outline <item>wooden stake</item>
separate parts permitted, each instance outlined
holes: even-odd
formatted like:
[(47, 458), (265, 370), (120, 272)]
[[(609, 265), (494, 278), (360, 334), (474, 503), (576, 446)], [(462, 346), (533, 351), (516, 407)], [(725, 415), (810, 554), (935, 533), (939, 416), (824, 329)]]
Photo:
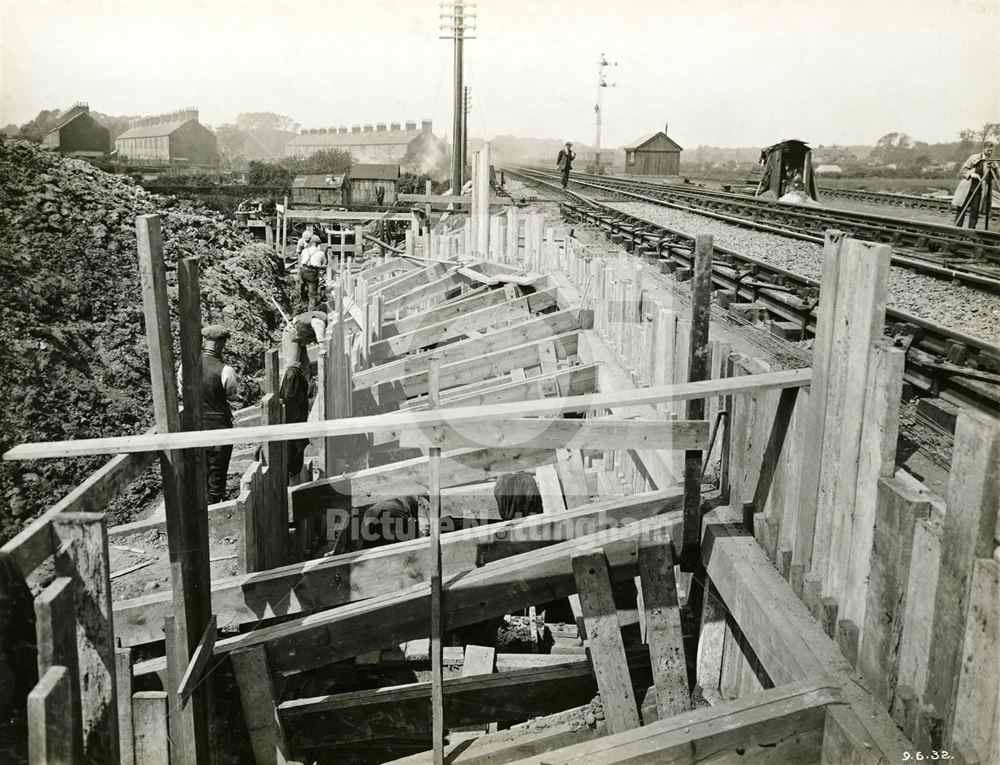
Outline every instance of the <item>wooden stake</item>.
[[(713, 249), (712, 235), (698, 235), (696, 239), (694, 267), (695, 271), (691, 286), (692, 314), (690, 329), (690, 344), (688, 358), (688, 382), (704, 381), (709, 376), (709, 354), (708, 350)], [(701, 496), (702, 452), (695, 450), (685, 451), (684, 485), (685, 491), (685, 511), (684, 537), (681, 555), (681, 566), (684, 571), (696, 571), (700, 566), (701, 512)], [(687, 418), (692, 419), (704, 419), (705, 399), (692, 399), (687, 404)]]
[(71, 682), (68, 670), (62, 666), (54, 666), (49, 668), (29, 694), (27, 700), (27, 709), (29, 722), (28, 747), (30, 765), (43, 765), (80, 762), (74, 756), (73, 730), (74, 726)]
[(173, 739), (173, 746), (168, 743), (172, 740), (168, 735), (167, 716), (168, 696), (167, 692), (141, 692), (134, 694), (133, 699), (135, 747), (134, 754), (136, 765), (168, 765), (172, 762), (177, 740)]
[[(432, 725), (433, 750), (435, 765), (444, 765), (444, 712), (443, 689), (443, 606), (441, 544), (440, 449), (432, 447), (428, 450), (430, 517), (430, 541), (431, 563), (430, 573), (431, 599)], [(428, 371), (429, 379), (429, 403), (431, 408), (437, 408), (440, 403), (440, 358), (435, 357), (430, 360)]]
[[(78, 658), (73, 579), (61, 576), (54, 581), (33, 601), (36, 618), (36, 641), (38, 653), (38, 677), (43, 678), (51, 668), (58, 666), (66, 668), (69, 685), (71, 713), (64, 723), (72, 739), (73, 762), (82, 761), (83, 745), (81, 721), (81, 702), (79, 680), (80, 675)], [(32, 728), (37, 723), (31, 720)]]

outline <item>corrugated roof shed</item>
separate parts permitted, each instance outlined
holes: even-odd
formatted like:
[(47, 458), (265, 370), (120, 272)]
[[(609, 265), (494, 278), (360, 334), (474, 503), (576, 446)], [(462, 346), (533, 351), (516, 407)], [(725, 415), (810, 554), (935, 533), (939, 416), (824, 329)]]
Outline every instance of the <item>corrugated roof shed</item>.
[(333, 189), (338, 189), (342, 187), (345, 179), (345, 174), (309, 174), (295, 177), (292, 183), (292, 188)]
[(352, 166), (350, 173), (351, 180), (398, 180), (400, 175), (400, 166), (397, 164), (357, 164)]
[(623, 148), (628, 149), (637, 149), (659, 136), (663, 136), (666, 140), (670, 142), (677, 151), (681, 151), (684, 149), (662, 131), (657, 131), (650, 134), (645, 134), (634, 141), (626, 144)]
[(287, 146), (322, 146), (334, 148), (338, 147), (368, 145), (407, 145), (421, 135), (425, 131), (419, 130), (381, 131), (350, 133), (321, 133), (301, 134), (292, 139)]
[(130, 128), (118, 136), (116, 139), (144, 138), (168, 136), (183, 125), (193, 120), (186, 119), (182, 120), (177, 120), (153, 125)]

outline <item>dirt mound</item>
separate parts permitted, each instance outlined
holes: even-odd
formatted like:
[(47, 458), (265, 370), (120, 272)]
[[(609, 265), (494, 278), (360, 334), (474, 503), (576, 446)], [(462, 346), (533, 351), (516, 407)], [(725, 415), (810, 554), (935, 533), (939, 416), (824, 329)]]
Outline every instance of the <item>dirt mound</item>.
[[(141, 432), (151, 424), (151, 400), (134, 223), (137, 215), (157, 212), (161, 217), (172, 312), (176, 310), (176, 263), (181, 256), (200, 255), (203, 321), (225, 323), (233, 333), (227, 347), (228, 359), (241, 377), (241, 400), (252, 403), (259, 396), (262, 353), (279, 318), (270, 303), (272, 294), (282, 303), (283, 273), (274, 255), (219, 216), (173, 198), (150, 194), (125, 177), (107, 174), (82, 161), (67, 159), (25, 141), (0, 140), (0, 373), (0, 450), (18, 442), (117, 435)], [(5, 541), (31, 517), (51, 505), (100, 465), (104, 458), (0, 464), (0, 541)], [(141, 488), (126, 506), (139, 509)], [(155, 488), (155, 480), (146, 481), (147, 489)]]

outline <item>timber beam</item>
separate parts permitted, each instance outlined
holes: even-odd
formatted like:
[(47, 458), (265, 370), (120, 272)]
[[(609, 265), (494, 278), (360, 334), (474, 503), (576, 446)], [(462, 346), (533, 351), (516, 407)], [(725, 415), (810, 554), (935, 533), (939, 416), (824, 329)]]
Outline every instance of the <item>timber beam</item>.
[[(406, 685), (287, 701), (277, 707), (293, 749), (310, 749), (389, 737), (429, 735), (431, 727), (430, 682), (421, 682)], [(597, 691), (597, 684), (587, 661), (547, 668), (537, 667), (507, 672), (448, 679), (444, 681), (444, 718), (448, 728), (496, 722), (517, 722), (536, 716), (550, 714), (589, 703)], [(628, 652), (628, 668), (635, 690), (642, 691), (648, 687), (651, 676), (648, 651), (641, 645)]]
[[(212, 605), (219, 627), (229, 630), (278, 616), (290, 616), (396, 592), (417, 582), (427, 581), (429, 564), (428, 539), (419, 538), (360, 552), (327, 557), (213, 582)], [(517, 520), (487, 524), (442, 535), (442, 564), (445, 575), (451, 576), (495, 560), (566, 541), (585, 534), (676, 511), (680, 508), (680, 491), (670, 490), (599, 501), (556, 514), (539, 515)], [(116, 635), (125, 646), (163, 640), (163, 617), (170, 614), (170, 593), (158, 593), (118, 602), (113, 612)]]
[(899, 730), (885, 709), (863, 688), (855, 682), (853, 668), (774, 567), (754, 538), (743, 529), (740, 515), (728, 508), (720, 508), (705, 516), (701, 552), (706, 572), (770, 678), (777, 684), (800, 681), (817, 676), (827, 676), (839, 686), (849, 706), (833, 709), (831, 725), (835, 731), (844, 730), (852, 741), (856, 762), (902, 762), (906, 751), (913, 752), (914, 747)]
[[(570, 556), (578, 550), (602, 547), (607, 557), (613, 580), (632, 579), (637, 573), (636, 554), (637, 542), (649, 534), (664, 532), (679, 540), (681, 529), (676, 516), (669, 514), (586, 535), (539, 550), (516, 555), (451, 577), (444, 582), (443, 615), (448, 628), (456, 628), (505, 614), (528, 603), (545, 602), (568, 596), (576, 590)], [(273, 671), (283, 674), (294, 674), (427, 635), (429, 625), (430, 583), (422, 583), (392, 593), (312, 614), (217, 642), (216, 656), (256, 645), (265, 645)], [(137, 674), (159, 671), (162, 660), (153, 660), (137, 668)]]

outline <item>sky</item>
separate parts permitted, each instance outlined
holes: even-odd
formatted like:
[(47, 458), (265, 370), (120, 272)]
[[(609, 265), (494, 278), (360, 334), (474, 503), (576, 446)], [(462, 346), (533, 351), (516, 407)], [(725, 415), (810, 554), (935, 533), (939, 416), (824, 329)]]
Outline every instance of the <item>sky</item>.
[[(465, 43), (465, 84), (472, 87), (471, 137), (488, 138), (502, 134), (593, 143), (598, 64), (602, 52), (611, 62), (603, 95), (602, 147), (617, 146), (669, 124), (669, 134), (683, 146), (762, 146), (790, 136), (821, 144), (871, 144), (886, 132), (899, 131), (928, 142), (957, 140), (959, 130), (1000, 120), (1000, 0), (477, 0), (475, 38)], [(440, 39), (439, 0), (0, 0), (0, 124), (24, 123), (43, 109), (67, 108), (78, 100), (105, 114), (151, 114), (196, 105), (206, 125), (231, 123), (239, 112), (270, 111), (288, 115), (304, 128), (433, 119), (435, 133), (450, 140), (453, 78), (453, 42)]]

